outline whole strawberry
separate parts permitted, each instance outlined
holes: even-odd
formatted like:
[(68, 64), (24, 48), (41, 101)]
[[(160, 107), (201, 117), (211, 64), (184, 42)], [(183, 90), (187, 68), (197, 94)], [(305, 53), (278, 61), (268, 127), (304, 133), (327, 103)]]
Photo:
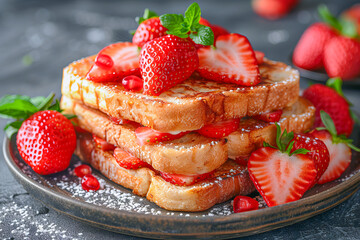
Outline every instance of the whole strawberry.
[(166, 33), (167, 29), (161, 25), (161, 23), (159, 17), (155, 14), (157, 13), (151, 12), (154, 14), (147, 14), (148, 9), (146, 10), (145, 11), (143, 19), (142, 17), (142, 22), (139, 22), (140, 25), (138, 27), (133, 37), (132, 42), (138, 46), (138, 47), (142, 47), (147, 42), (152, 40), (166, 35)]
[(323, 67), (323, 56), (325, 45), (329, 40), (336, 36), (335, 31), (330, 27), (324, 23), (314, 23), (303, 33), (301, 37), (294, 50), (293, 57), (293, 63), (298, 67), (303, 68), (308, 70), (312, 70), (317, 69)]
[(72, 123), (66, 118), (71, 116), (66, 117), (60, 113), (59, 101), (52, 105), (54, 96), (53, 94), (48, 97), (37, 97), (31, 98), (26, 96), (14, 95), (8, 95), (3, 97), (0, 101), (0, 115), (9, 118), (14, 118), (17, 120), (6, 125), (5, 131), (9, 138), (18, 131), (17, 140), (17, 147), (21, 156), (28, 165), (37, 173), (43, 175), (47, 175), (65, 170), (69, 165), (71, 157), (76, 147), (76, 135)]
[(193, 72), (197, 69), (199, 62), (197, 52), (193, 42), (186, 38), (182, 38), (172, 35), (168, 35), (153, 40), (145, 44), (141, 51), (140, 58), (140, 69), (144, 83), (143, 87), (144, 91), (144, 94), (158, 96), (163, 92), (180, 83), (189, 78)]
[(297, 5), (298, 1), (299, 0), (253, 0), (252, 3), (253, 10), (259, 15), (267, 19), (271, 19), (272, 20), (280, 18), (286, 15), (291, 9)]
[[(320, 115), (320, 111), (323, 110), (329, 114), (333, 120), (337, 130), (338, 134), (343, 134), (349, 136), (353, 129), (354, 122), (352, 118), (350, 113), (349, 104), (346, 99), (342, 96), (335, 90), (327, 86), (319, 84), (315, 84), (307, 88), (303, 93), (303, 97), (304, 97), (312, 102), (316, 109), (314, 127), (324, 126), (321, 119)], [(335, 79), (337, 83), (334, 84), (336, 85), (342, 84), (340, 79)], [(331, 78), (329, 82), (331, 82)]]
[(360, 40), (355, 38), (351, 38), (344, 36), (336, 36), (327, 43), (324, 52), (324, 66), (327, 73), (329, 77), (339, 77), (345, 80), (354, 78), (360, 74)]

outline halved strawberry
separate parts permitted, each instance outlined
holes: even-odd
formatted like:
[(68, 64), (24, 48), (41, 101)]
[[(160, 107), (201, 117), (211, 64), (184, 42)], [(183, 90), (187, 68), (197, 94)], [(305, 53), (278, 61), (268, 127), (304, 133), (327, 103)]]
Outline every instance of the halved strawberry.
[(93, 134), (93, 139), (98, 147), (99, 147), (104, 151), (111, 151), (115, 149), (115, 146), (107, 142), (101, 138)]
[(137, 45), (127, 42), (118, 42), (110, 45), (102, 49), (98, 54), (95, 60), (94, 64), (87, 74), (85, 79), (91, 80), (97, 82), (105, 82), (122, 80), (125, 76), (132, 75), (140, 76), (139, 63), (139, 57), (140, 53), (138, 49)]
[(152, 129), (148, 127), (140, 127), (135, 130), (135, 132), (138, 143), (141, 145), (152, 144), (156, 144), (162, 142), (169, 141), (180, 138), (186, 134), (188, 132), (181, 132), (177, 134), (173, 134), (160, 132), (156, 130)]
[(303, 154), (299, 154), (290, 156), (286, 153), (283, 153), (276, 149), (269, 147), (262, 147), (251, 154), (248, 164), (248, 168), (250, 176), (259, 192), (262, 196), (269, 207), (275, 206), (300, 199), (309, 188), (316, 176), (316, 170), (313, 162), (311, 158)]
[(230, 120), (226, 120), (219, 122), (207, 125), (196, 131), (200, 134), (207, 137), (212, 138), (222, 138), (227, 136), (238, 129), (239, 127), (240, 119), (228, 119)]
[(275, 122), (279, 121), (282, 115), (283, 111), (281, 110), (274, 110), (276, 111), (267, 112), (260, 115), (254, 116), (252, 117), (255, 119), (267, 122)]
[(329, 166), (330, 158), (329, 152), (327, 147), (322, 140), (317, 139), (313, 135), (309, 134), (294, 134), (294, 139), (293, 152), (297, 149), (303, 148), (309, 150), (309, 151), (306, 155), (313, 159), (314, 163), (317, 173), (316, 178), (315, 178), (313, 183), (310, 187), (310, 188), (317, 183), (320, 178), (324, 173), (328, 167)]
[(232, 83), (247, 86), (252, 86), (257, 84), (260, 82), (260, 78), (258, 64), (253, 50), (247, 38), (242, 35), (233, 33), (231, 34), (219, 36), (216, 41), (216, 48), (213, 47), (209, 48), (202, 48), (198, 49), (199, 62), (199, 66), (197, 70), (202, 77), (216, 81)]
[(125, 151), (120, 148), (115, 148), (113, 155), (116, 161), (119, 165), (121, 167), (128, 169), (137, 169), (142, 167), (146, 167), (151, 168), (151, 167), (152, 166), (145, 162)]
[(265, 54), (263, 52), (259, 51), (254, 51), (255, 55), (258, 65), (262, 64), (264, 60), (263, 60), (265, 56)]
[(171, 183), (175, 185), (182, 186), (187, 186), (192, 185), (196, 183), (204, 180), (211, 177), (213, 174), (213, 172), (205, 173), (206, 174), (192, 175), (172, 174), (167, 173), (163, 172), (160, 172), (161, 177), (166, 181)]

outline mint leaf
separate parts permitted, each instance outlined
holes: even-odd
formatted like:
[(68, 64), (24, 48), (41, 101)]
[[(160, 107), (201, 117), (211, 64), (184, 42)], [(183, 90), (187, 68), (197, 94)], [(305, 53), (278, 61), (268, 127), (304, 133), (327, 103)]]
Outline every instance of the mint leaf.
[(6, 103), (0, 106), (0, 116), (4, 118), (13, 118), (18, 119), (27, 118), (33, 114), (34, 113), (38, 111), (37, 107), (33, 105), (30, 101), (21, 99), (17, 99), (12, 102)]
[(198, 24), (201, 26), (195, 30), (197, 30), (197, 32), (193, 33), (190, 34), (190, 38), (197, 44), (207, 45), (213, 45), (214, 43), (214, 36), (213, 32), (210, 27)]
[(8, 138), (11, 138), (13, 134), (14, 134), (19, 130), (21, 126), (23, 121), (13, 121), (15, 122), (8, 123), (4, 128), (4, 130)]
[(17, 95), (7, 95), (3, 96), (0, 100), (0, 106), (7, 103), (11, 103), (15, 101), (17, 99), (21, 99), (26, 101), (30, 101), (30, 97), (29, 96)]
[(180, 14), (163, 14), (165, 15), (161, 15), (160, 18), (161, 24), (170, 31), (180, 30), (180, 29), (184, 27), (181, 25), (184, 21), (184, 17)]
[(337, 131), (333, 121), (329, 114), (322, 110), (320, 112), (320, 116), (322, 121), (325, 126), (325, 127), (329, 132), (332, 136), (336, 136), (337, 135)]
[(327, 7), (327, 6), (323, 4), (318, 7), (318, 12), (321, 17), (323, 21), (332, 27), (340, 32), (341, 32), (342, 28), (341, 24), (340, 23), (337, 19), (337, 18), (332, 15)]
[(143, 17), (136, 17), (135, 20), (138, 24), (140, 24), (144, 21), (151, 18), (156, 17), (159, 15), (153, 11), (152, 11), (147, 8), (144, 11)]
[(191, 4), (185, 12), (185, 21), (189, 24), (187, 25), (192, 26), (194, 24), (199, 23), (201, 15), (201, 10), (198, 4), (198, 3), (195, 2)]

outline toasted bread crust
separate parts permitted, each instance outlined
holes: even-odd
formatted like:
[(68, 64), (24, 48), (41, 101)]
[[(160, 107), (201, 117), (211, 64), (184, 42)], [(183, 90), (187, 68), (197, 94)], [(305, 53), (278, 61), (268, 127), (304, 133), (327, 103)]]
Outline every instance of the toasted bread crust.
[[(240, 157), (248, 156), (250, 153), (258, 148), (262, 147), (264, 141), (269, 143), (275, 146), (276, 140), (276, 128), (275, 124), (256, 120), (250, 118), (241, 120), (239, 129), (226, 137), (228, 146), (228, 154), (229, 158), (233, 159)], [(281, 119), (278, 122), (282, 130), (287, 129), (288, 132), (292, 131), (296, 133), (301, 133), (311, 128), (313, 124), (315, 116), (315, 107), (307, 99), (300, 97), (296, 103), (291, 106), (284, 109)]]
[(298, 72), (283, 63), (266, 60), (259, 66), (261, 77), (261, 83), (252, 87), (244, 87), (233, 84), (206, 81), (193, 77), (163, 93), (158, 97), (147, 96), (140, 93), (127, 92), (120, 83), (96, 83), (85, 79), (86, 74), (94, 62), (94, 55), (72, 63), (63, 70), (62, 94), (79, 101), (86, 105), (99, 110), (109, 115), (134, 121), (163, 132), (196, 130), (209, 123), (213, 123), (222, 119), (237, 118), (255, 115), (265, 112), (283, 108), (291, 105), (298, 99), (299, 85), (299, 77)]
[(215, 171), (213, 178), (198, 183), (191, 186), (177, 186), (167, 182), (153, 171), (147, 168), (142, 168), (135, 170), (128, 170), (119, 166), (110, 152), (106, 152), (96, 147), (89, 134), (78, 134), (78, 141), (77, 148), (75, 153), (84, 161), (89, 163), (112, 181), (125, 187), (132, 189), (134, 193), (140, 196), (146, 196), (147, 199), (154, 202), (159, 206), (168, 210), (179, 211), (203, 211), (210, 208), (217, 203), (223, 202), (237, 195), (246, 195), (256, 190), (245, 167), (237, 164), (229, 160)]
[(227, 147), (225, 139), (219, 139), (219, 140), (207, 138), (196, 133), (191, 133), (187, 134), (181, 138), (167, 142), (151, 145), (146, 145), (140, 146), (137, 142), (135, 132), (136, 128), (129, 124), (120, 125), (116, 124), (109, 120), (108, 116), (96, 110), (89, 108), (70, 99), (63, 97), (61, 101), (61, 106), (66, 112), (74, 114), (78, 116), (77, 122), (80, 127), (106, 140), (106, 141), (119, 147), (148, 163), (156, 170), (169, 173), (186, 174), (200, 174), (210, 172), (222, 165), (228, 159), (227, 151)]

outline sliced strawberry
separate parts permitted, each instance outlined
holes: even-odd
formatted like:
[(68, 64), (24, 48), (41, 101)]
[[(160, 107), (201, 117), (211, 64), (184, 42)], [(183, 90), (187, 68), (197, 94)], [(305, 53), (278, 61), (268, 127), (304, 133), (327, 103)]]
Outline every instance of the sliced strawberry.
[(283, 111), (281, 110), (275, 110), (275, 111), (264, 113), (260, 115), (254, 116), (252, 117), (255, 119), (267, 122), (275, 122), (279, 121), (282, 115)]
[(259, 202), (252, 198), (247, 196), (236, 196), (233, 201), (233, 209), (234, 213), (244, 212), (246, 211), (257, 210), (259, 207)]
[(109, 117), (111, 121), (117, 124), (125, 124), (129, 122), (131, 121), (121, 118), (113, 117)]
[(263, 52), (259, 51), (254, 51), (255, 55), (258, 65), (262, 64), (264, 60), (265, 54)]
[(313, 135), (309, 134), (294, 134), (294, 143), (292, 152), (293, 151), (302, 148), (306, 149), (310, 151), (306, 155), (313, 159), (314, 163), (317, 173), (317, 175), (311, 187), (310, 188), (317, 183), (320, 178), (324, 173), (328, 167), (329, 166), (330, 158), (329, 152), (327, 147), (322, 140), (317, 139)]
[(98, 54), (95, 60), (94, 64), (87, 74), (86, 79), (91, 80), (97, 82), (102, 82), (117, 81), (122, 80), (125, 76), (132, 75), (140, 76), (139, 63), (139, 55), (140, 53), (136, 45), (128, 42), (120, 42), (118, 43), (112, 44), (102, 49)]
[(232, 33), (234, 34), (223, 35), (218, 37), (216, 43), (216, 48), (202, 48), (198, 49), (199, 63), (198, 72), (203, 77), (211, 80), (223, 82), (233, 83), (246, 86), (252, 86), (258, 84), (260, 80), (259, 70), (256, 58), (253, 50), (247, 38), (243, 35)]
[(299, 154), (290, 156), (286, 153), (283, 153), (276, 149), (269, 147), (262, 147), (251, 154), (248, 164), (248, 168), (250, 176), (256, 187), (269, 207), (286, 203), (300, 199), (314, 181), (317, 173), (312, 159), (304, 154)]
[(175, 185), (182, 186), (187, 186), (192, 185), (196, 183), (204, 180), (210, 178), (213, 174), (213, 172), (205, 173), (206, 174), (192, 175), (172, 174), (167, 173), (163, 172), (160, 172), (161, 177), (166, 181), (171, 183)]
[(238, 164), (243, 166), (247, 166), (248, 162), (248, 160), (249, 156), (239, 156), (235, 158), (234, 161)]
[(351, 154), (352, 156), (351, 149), (344, 143), (333, 143), (331, 134), (327, 131), (319, 131), (315, 130), (311, 132), (313, 136), (323, 141), (327, 147), (329, 151), (330, 157), (330, 161), (328, 166), (326, 170), (321, 177), (318, 182), (319, 184), (323, 184), (334, 180), (340, 177), (350, 164), (351, 162)]
[(177, 134), (173, 134), (160, 132), (156, 130), (152, 129), (148, 127), (140, 127), (135, 130), (135, 132), (138, 143), (141, 145), (151, 144), (155, 144), (180, 138), (186, 134), (188, 132), (181, 132)]
[(151, 168), (151, 167), (152, 166), (145, 162), (125, 151), (120, 148), (115, 148), (113, 155), (117, 163), (118, 163), (120, 167), (122, 167), (126, 169), (137, 169), (142, 167), (146, 167)]
[(230, 120), (226, 120), (219, 122), (207, 125), (196, 131), (200, 134), (207, 137), (212, 138), (222, 138), (227, 136), (238, 129), (239, 127), (240, 119), (228, 119)]
[(106, 151), (111, 151), (115, 149), (115, 146), (107, 142), (101, 138), (93, 134), (93, 138), (97, 146), (101, 148), (101, 150)]

